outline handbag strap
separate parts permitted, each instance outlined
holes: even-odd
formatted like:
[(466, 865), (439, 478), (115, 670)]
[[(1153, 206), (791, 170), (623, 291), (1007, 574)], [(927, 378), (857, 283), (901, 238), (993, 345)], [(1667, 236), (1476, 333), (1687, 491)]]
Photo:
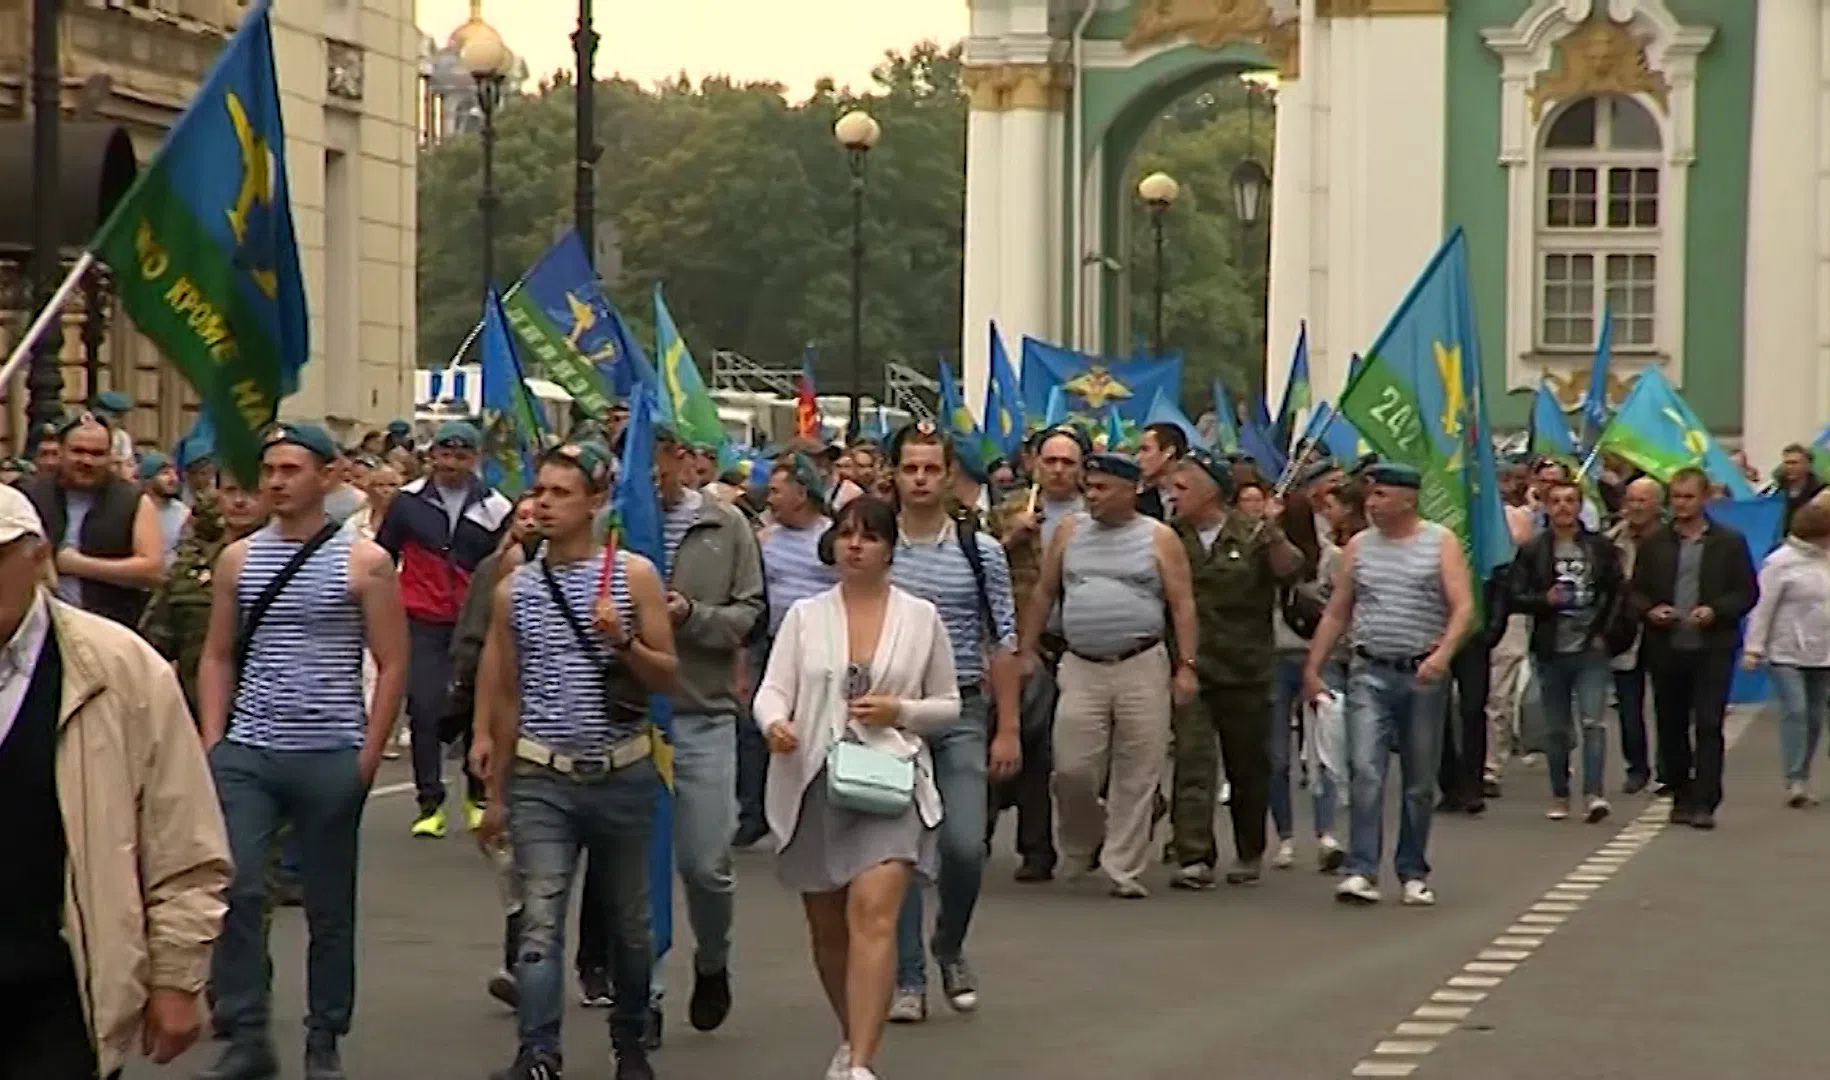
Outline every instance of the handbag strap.
[(273, 604), (286, 586), (302, 569), (303, 565), (340, 531), (341, 526), (334, 521), (327, 523), (301, 546), (268, 583), (246, 612), (234, 650), (234, 668), (238, 683), (252, 645), (252, 639)]
[(587, 654), (607, 666), (608, 659), (602, 646), (588, 631), (583, 621), (567, 600), (548, 562), (543, 558), (539, 563), (543, 580), (549, 594), (578, 643)]

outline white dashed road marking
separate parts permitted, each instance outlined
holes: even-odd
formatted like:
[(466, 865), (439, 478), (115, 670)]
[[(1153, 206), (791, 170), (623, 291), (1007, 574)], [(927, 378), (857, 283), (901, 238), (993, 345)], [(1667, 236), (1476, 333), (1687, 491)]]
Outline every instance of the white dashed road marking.
[[(1572, 871), (1514, 919), (1510, 925), (1467, 962), (1407, 1018), (1396, 1025), (1390, 1037), (1376, 1044), (1370, 1057), (1356, 1063), (1351, 1072), (1352, 1077), (1410, 1077), (1440, 1042), (1462, 1024), (1474, 1008), (1539, 949), (1639, 852), (1669, 826), (1670, 800), (1659, 799), (1588, 856)], [(1737, 744), (1757, 713), (1752, 709), (1737, 711), (1728, 718), (1724, 740), (1730, 748)]]

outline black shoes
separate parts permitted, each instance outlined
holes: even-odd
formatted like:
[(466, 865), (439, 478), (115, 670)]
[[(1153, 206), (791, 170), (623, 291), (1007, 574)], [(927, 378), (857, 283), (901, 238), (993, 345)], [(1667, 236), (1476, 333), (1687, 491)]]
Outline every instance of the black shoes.
[(1712, 811), (1698, 809), (1690, 815), (1689, 825), (1695, 829), (1705, 831), (1712, 831), (1717, 827)]
[(648, 1059), (647, 1052), (639, 1047), (632, 1050), (626, 1049), (616, 1051), (614, 1080), (655, 1080), (656, 1075)]
[(304, 1057), (304, 1080), (347, 1080), (342, 1066), (335, 1036), (319, 1031), (310, 1031), (307, 1035)]
[(589, 969), (578, 972), (580, 991), (580, 1001), (583, 1006), (589, 1008), (609, 1008), (613, 1000), (607, 971), (599, 969)]
[(518, 1053), (514, 1062), (509, 1068), (492, 1073), (491, 1080), (561, 1080), (562, 1075), (561, 1060), (558, 1055), (538, 1050), (524, 1049)]
[(1015, 873), (1014, 880), (1020, 883), (1036, 883), (1052, 881), (1054, 876), (1053, 867), (1042, 862), (1025, 860), (1019, 867)]
[(260, 1038), (228, 1042), (214, 1066), (199, 1075), (198, 1080), (275, 1080), (279, 1075), (279, 1064), (271, 1042), (263, 1034)]
[(697, 973), (689, 1006), (689, 1021), (694, 1029), (703, 1032), (714, 1031), (724, 1023), (732, 1007), (732, 996), (728, 969), (713, 973)]

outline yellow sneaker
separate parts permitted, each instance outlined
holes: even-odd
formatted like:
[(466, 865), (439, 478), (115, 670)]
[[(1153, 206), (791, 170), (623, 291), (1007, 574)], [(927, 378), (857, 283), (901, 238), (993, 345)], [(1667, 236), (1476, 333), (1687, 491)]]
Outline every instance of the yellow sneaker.
[(485, 809), (483, 804), (466, 796), (463, 805), (463, 810), (467, 828), (472, 832), (477, 831), (482, 823)]
[(424, 838), (442, 838), (446, 835), (447, 819), (443, 805), (428, 812), (423, 812), (413, 823), (410, 831), (412, 836)]

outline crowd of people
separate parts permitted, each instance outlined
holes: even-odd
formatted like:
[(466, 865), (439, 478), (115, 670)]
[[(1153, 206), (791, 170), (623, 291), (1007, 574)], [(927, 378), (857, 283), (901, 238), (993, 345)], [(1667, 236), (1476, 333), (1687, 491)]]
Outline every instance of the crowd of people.
[[(518, 1015), (518, 1047), (501, 1080), (557, 1079), (569, 966), (585, 1004), (607, 1008), (617, 1080), (653, 1078), (667, 1002), (652, 942), (650, 854), (662, 790), (670, 791), (673, 860), (694, 945), (685, 1017), (697, 1031), (717, 1030), (733, 1008), (734, 850), (773, 845), (777, 878), (804, 900), (814, 969), (837, 1023), (830, 1080), (870, 1080), (887, 1025), (927, 1019), (931, 971), (950, 1010), (982, 1006), (967, 943), (998, 818), (1014, 808), (1018, 882), (1095, 879), (1117, 899), (1143, 900), (1158, 880), (1180, 890), (1249, 885), (1298, 862), (1297, 792), (1306, 789), (1313, 861), (1346, 905), (1382, 900), (1387, 765), (1396, 755), (1402, 796), (1391, 869), (1403, 905), (1436, 904), (1428, 842), (1435, 813), (1475, 814), (1519, 783), (1514, 759), (1543, 759), (1548, 819), (1606, 820), (1612, 795), (1668, 794), (1674, 822), (1712, 830), (1723, 798), (1723, 721), (1738, 657), (1773, 672), (1789, 804), (1811, 806), (1810, 769), (1830, 702), (1830, 506), (1797, 446), (1780, 468), (1789, 536), (1757, 572), (1745, 538), (1704, 511), (1713, 485), (1694, 468), (1660, 481), (1616, 467), (1583, 484), (1555, 459), (1507, 464), (1501, 484), (1516, 557), (1478, 581), (1455, 534), (1419, 515), (1420, 475), (1398, 462), (1299, 459), (1285, 476), (1267, 479), (1248, 458), (1193, 448), (1179, 426), (1149, 424), (1134, 454), (1101, 447), (1069, 425), (1036, 432), (1013, 461), (986, 463), (929, 422), (851, 446), (791, 445), (773, 459), (763, 487), (661, 425), (651, 447), (663, 542), (658, 561), (628, 549), (605, 524), (628, 438), (621, 408), (539, 456), (528, 490), (511, 500), (481, 480), (479, 429), (447, 421), (417, 448), (403, 425), (346, 448), (315, 424), (277, 424), (263, 444), (258, 484), (243, 484), (198, 452), (179, 462), (122, 448), (116, 415), (101, 400), (43, 431), (32, 461), (10, 463), (0, 505), (0, 806), (14, 826), (14, 888), (0, 892), (0, 987), (31, 1007), (0, 1018), (11, 1073), (55, 1080), (116, 1076), (132, 1047), (169, 1062), (208, 1029), (221, 1043), (207, 1080), (276, 1077), (267, 929), (275, 903), (301, 902), (308, 931), (305, 1078), (338, 1080), (355, 1006), (358, 833), (371, 782), (403, 735), (411, 749), (418, 838), (448, 833), (447, 747), (462, 746), (461, 822), (489, 856), (504, 902), (502, 966), (485, 985)], [(1607, 767), (1610, 691), (1625, 769), (1616, 786)], [(572, 883), (582, 876), (576, 948), (565, 962)], [(1214, 836), (1220, 806), (1230, 821), (1230, 852)]]

